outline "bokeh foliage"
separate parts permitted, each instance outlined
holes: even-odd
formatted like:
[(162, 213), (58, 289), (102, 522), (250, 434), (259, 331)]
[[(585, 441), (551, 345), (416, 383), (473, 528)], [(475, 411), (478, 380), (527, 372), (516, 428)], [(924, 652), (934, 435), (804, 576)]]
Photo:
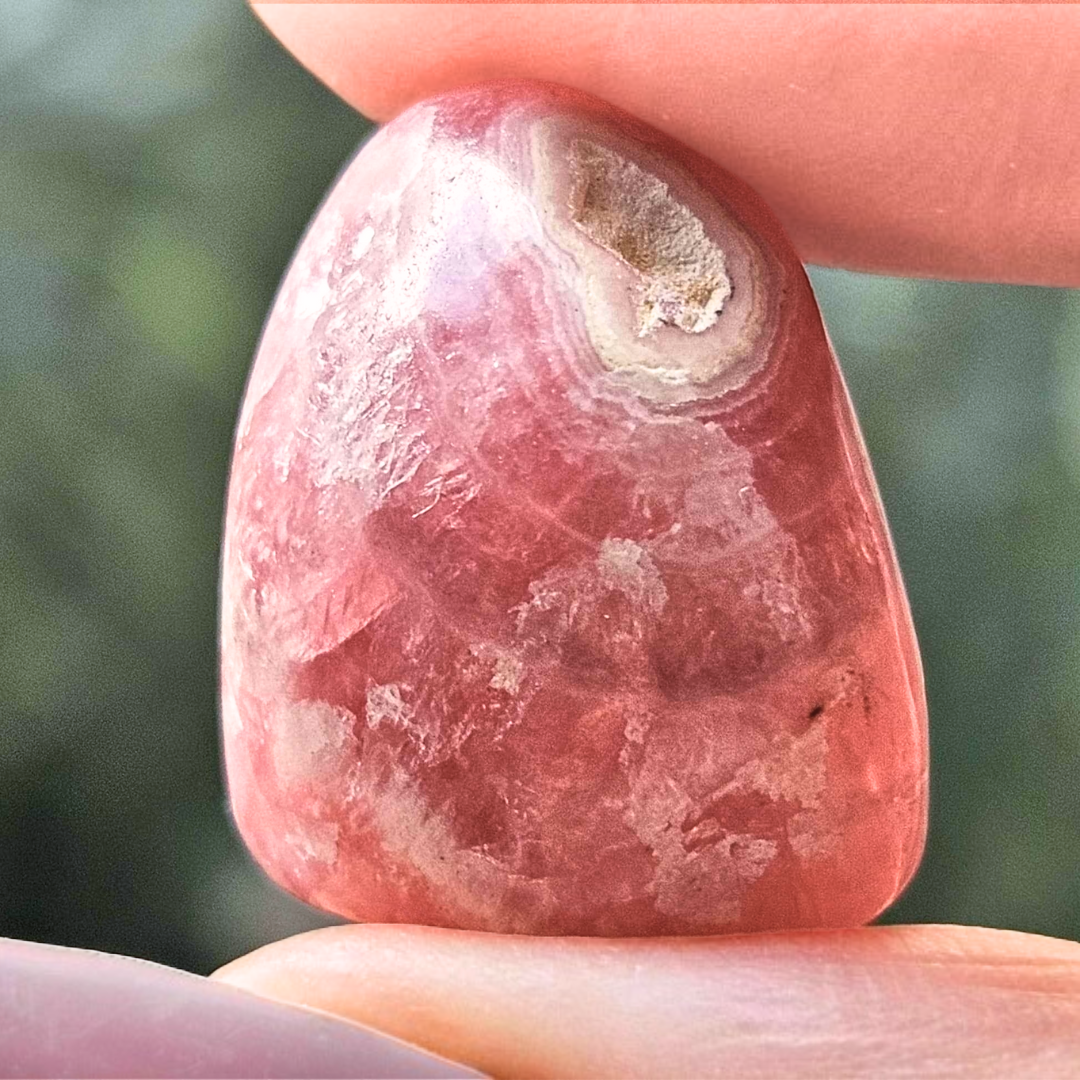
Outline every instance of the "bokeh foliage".
[[(262, 319), (292, 249), (325, 188), (370, 128), (282, 54), (240, 4), (214, 0), (167, 5), (144, 0), (32, 0), (0, 9), (0, 682), (0, 934), (121, 951), (204, 972), (249, 947), (325, 921), (268, 884), (250, 863), (227, 821), (216, 728), (215, 616), (218, 544), (231, 429)], [(811, 274), (860, 412), (896, 538), (923, 647), (932, 709), (934, 788), (931, 842), (923, 870), (890, 919), (975, 922), (1080, 938), (1080, 296), (1064, 291), (903, 281), (816, 270)]]

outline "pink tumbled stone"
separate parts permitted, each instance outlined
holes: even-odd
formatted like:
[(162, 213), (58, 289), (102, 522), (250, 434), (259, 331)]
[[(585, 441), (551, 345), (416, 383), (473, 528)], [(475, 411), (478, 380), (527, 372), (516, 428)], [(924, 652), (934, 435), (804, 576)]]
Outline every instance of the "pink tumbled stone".
[(229, 494), (224, 556), (222, 649), (225, 750), (235, 819), (257, 859), (279, 883), (310, 902), (350, 918), (545, 934), (660, 935), (860, 924), (879, 913), (909, 881), (924, 845), (927, 791), (926, 721), (920, 667), (908, 609), (864, 446), (803, 268), (760, 198), (709, 161), (604, 104), (565, 89), (497, 83), (451, 93), (415, 106), (369, 141), (335, 186), (296, 253), (265, 330), (242, 409)]

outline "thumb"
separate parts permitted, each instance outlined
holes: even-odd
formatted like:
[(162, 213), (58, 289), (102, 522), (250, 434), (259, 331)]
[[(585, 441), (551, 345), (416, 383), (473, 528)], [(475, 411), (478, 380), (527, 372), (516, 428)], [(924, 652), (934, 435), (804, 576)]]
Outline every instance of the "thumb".
[(844, 1077), (1075, 1077), (1080, 1074), (1080, 944), (1014, 932), (954, 926), (903, 926), (716, 938), (612, 939), (514, 937), (408, 926), (335, 926), (273, 944), (221, 968), (214, 977), (274, 999), (337, 1013), (500, 1077)]

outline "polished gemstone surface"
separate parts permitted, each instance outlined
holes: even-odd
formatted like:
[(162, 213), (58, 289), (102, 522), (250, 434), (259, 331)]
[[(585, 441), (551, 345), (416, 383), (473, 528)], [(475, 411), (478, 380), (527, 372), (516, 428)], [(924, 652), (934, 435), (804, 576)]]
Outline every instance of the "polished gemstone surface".
[(356, 920), (403, 921), (522, 933), (656, 935), (861, 924), (892, 902), (914, 871), (924, 842), (927, 790), (926, 724), (920, 664), (903, 589), (858, 426), (801, 264), (762, 201), (715, 165), (607, 106), (564, 89), (493, 83), (422, 102), (376, 134), (338, 181), (301, 244), (269, 318), (242, 409), (229, 494), (223, 572), (223, 706), (229, 786), (237, 822), (256, 858), (279, 883), (313, 903)]

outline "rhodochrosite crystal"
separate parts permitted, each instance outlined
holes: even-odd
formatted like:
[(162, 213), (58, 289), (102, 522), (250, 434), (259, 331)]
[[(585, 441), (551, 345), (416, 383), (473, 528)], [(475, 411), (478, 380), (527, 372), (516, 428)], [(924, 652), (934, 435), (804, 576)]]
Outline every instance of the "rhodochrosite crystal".
[(927, 755), (921, 673), (906, 601), (857, 424), (801, 264), (762, 201), (715, 165), (608, 106), (564, 89), (495, 83), (422, 102), (376, 134), (339, 180), (299, 248), (265, 330), (241, 415), (228, 503), (223, 582), (223, 699), (228, 775), (237, 822), (253, 853), (275, 879), (304, 899), (351, 918), (527, 933), (645, 935), (859, 924), (895, 899), (917, 865), (925, 832)]

